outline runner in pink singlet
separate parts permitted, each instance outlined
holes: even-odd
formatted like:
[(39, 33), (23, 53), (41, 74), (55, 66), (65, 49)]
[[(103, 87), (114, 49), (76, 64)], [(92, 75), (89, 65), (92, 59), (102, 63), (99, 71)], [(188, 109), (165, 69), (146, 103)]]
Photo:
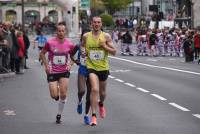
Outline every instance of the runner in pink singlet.
[[(53, 39), (49, 39), (40, 53), (40, 57), (43, 63), (47, 75), (47, 79), (49, 84), (49, 88), (51, 97), (57, 101), (58, 101), (58, 112), (56, 118), (56, 123), (61, 123), (61, 115), (63, 111), (65, 102), (66, 102), (67, 93), (71, 66), (71, 59), (69, 58), (75, 47), (75, 46), (69, 39), (65, 38), (66, 28), (64, 24), (60, 22), (57, 26), (57, 36), (52, 38)], [(46, 59), (45, 55), (48, 51), (48, 59)]]

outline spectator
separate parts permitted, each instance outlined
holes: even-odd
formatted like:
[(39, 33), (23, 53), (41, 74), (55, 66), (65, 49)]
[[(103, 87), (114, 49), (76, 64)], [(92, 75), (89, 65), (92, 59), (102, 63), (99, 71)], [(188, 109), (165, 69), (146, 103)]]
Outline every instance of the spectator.
[(183, 44), (184, 54), (185, 52), (185, 62), (189, 62), (193, 61), (193, 55), (192, 46), (193, 40), (192, 42), (192, 37), (193, 36), (189, 35), (188, 36), (185, 40)]
[(156, 33), (156, 29), (154, 29), (150, 35), (149, 40), (150, 54), (150, 56), (156, 56), (155, 47), (157, 38)]
[[(129, 55), (133, 56), (133, 52), (132, 48), (131, 44), (132, 46), (132, 35), (130, 33), (128, 29), (126, 29), (126, 31), (124, 35), (122, 37), (123, 43), (125, 44), (125, 48), (126, 52), (130, 53), (129, 54)], [(123, 53), (122, 52), (122, 54), (123, 54)]]
[(14, 27), (12, 25), (11, 30), (11, 34), (13, 45), (11, 49), (11, 56), (10, 61), (11, 71), (14, 72), (17, 70), (16, 68), (16, 64), (17, 60), (16, 62), (17, 58), (16, 60), (17, 54), (18, 50), (19, 52), (19, 47), (18, 40), (16, 35), (16, 31)]
[(197, 61), (197, 57), (199, 62), (200, 58), (200, 30), (198, 30), (196, 34), (194, 36), (194, 49), (195, 57), (194, 57)]
[[(23, 37), (23, 34), (20, 30), (18, 33), (17, 31), (17, 37), (19, 46), (19, 50), (18, 50), (17, 55), (18, 57), (17, 56), (16, 69), (16, 74), (23, 74), (24, 64), (25, 50), (25, 45)], [(23, 69), (22, 70), (22, 71), (19, 70)]]
[(26, 33), (28, 32), (26, 31), (23, 32), (23, 37), (25, 45), (25, 54), (24, 65), (24, 69), (29, 69), (29, 67), (27, 67), (27, 62), (26, 61), (28, 58), (28, 50), (30, 46), (30, 41), (28, 35)]
[(5, 68), (8, 69), (10, 68), (10, 59), (11, 55), (9, 54), (11, 54), (11, 50), (13, 46), (12, 38), (11, 35), (10, 31), (11, 23), (9, 22), (5, 22), (4, 21), (2, 30), (3, 34), (3, 38), (7, 41), (7, 46), (3, 48), (4, 54), (5, 54), (3, 58), (3, 61), (2, 61)]

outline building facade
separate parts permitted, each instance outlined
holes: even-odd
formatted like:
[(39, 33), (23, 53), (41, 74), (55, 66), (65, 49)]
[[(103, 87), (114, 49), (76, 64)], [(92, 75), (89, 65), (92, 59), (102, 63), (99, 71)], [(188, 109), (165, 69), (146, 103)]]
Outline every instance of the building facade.
[[(47, 17), (49, 17), (50, 21), (56, 23), (62, 20), (62, 9), (54, 2), (50, 0), (24, 0), (24, 16), (25, 24), (35, 23), (37, 21), (42, 21)], [(0, 8), (1, 6), (0, 15), (0, 19), (3, 21), (9, 21), (13, 23), (22, 24), (22, 4), (21, 0), (15, 0), (17, 1), (1, 2), (0, 3)]]
[(183, 25), (187, 27), (188, 26), (193, 28), (193, 27), (195, 28), (199, 26), (200, 26), (200, 18), (198, 14), (200, 11), (200, 1), (198, 0), (177, 0), (177, 16), (175, 20), (175, 21), (178, 20), (178, 22), (183, 24)]
[[(78, 33), (79, 31), (78, 9), (79, 5), (79, 1), (77, 0), (24, 0), (24, 22), (25, 26), (39, 22), (49, 21), (56, 24), (57, 22), (64, 21), (67, 23), (68, 31), (70, 32), (72, 31)], [(22, 24), (22, 0), (0, 0), (0, 22), (10, 21), (14, 24)]]
[(195, 28), (199, 26), (200, 26), (200, 19), (199, 15), (200, 9), (200, 1), (198, 0), (192, 0), (192, 6), (193, 4), (192, 8), (193, 6), (192, 11), (192, 18), (193, 24)]

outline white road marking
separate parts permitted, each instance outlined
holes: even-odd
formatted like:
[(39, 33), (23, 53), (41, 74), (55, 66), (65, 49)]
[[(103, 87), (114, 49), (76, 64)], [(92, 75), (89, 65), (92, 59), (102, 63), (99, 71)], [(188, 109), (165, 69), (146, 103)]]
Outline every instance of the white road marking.
[(136, 89), (146, 93), (151, 92), (147, 90), (142, 88), (136, 88)]
[(186, 108), (175, 103), (168, 103), (174, 107), (183, 111), (190, 111), (190, 110)]
[(148, 57), (147, 61), (152, 61), (157, 62), (159, 60), (155, 59), (149, 59)]
[(194, 114), (192, 115), (200, 119), (200, 114)]
[(108, 77), (112, 79), (114, 79), (116, 77), (109, 75)]
[(150, 94), (153, 96), (163, 101), (166, 101), (167, 99), (157, 94)]
[(136, 87), (136, 86), (130, 83), (124, 83), (124, 84), (129, 86), (132, 87)]
[(117, 81), (123, 83), (124, 81), (120, 79), (114, 79)]
[(116, 72), (130, 72), (132, 70), (110, 70), (110, 72), (113, 72), (111, 73)]
[(174, 61), (177, 59), (170, 58), (169, 60)]
[(154, 68), (158, 68), (168, 70), (180, 72), (192, 74), (196, 75), (200, 75), (200, 73), (196, 72), (190, 71), (179, 69), (167, 67), (161, 66), (152, 65), (138, 62), (126, 59), (123, 59), (118, 57), (108, 56), (111, 58), (119, 60), (128, 62), (136, 64), (150, 67)]
[(16, 115), (15, 111), (11, 110), (7, 110), (3, 111), (5, 115), (10, 116), (15, 116)]

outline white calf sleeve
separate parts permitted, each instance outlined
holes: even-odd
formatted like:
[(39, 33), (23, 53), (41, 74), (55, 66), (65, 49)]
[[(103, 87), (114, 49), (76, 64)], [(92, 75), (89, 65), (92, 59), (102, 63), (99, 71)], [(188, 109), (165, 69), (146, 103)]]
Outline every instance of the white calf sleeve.
[(67, 99), (64, 100), (60, 99), (58, 103), (58, 114), (60, 114), (61, 115), (63, 111), (66, 100)]

